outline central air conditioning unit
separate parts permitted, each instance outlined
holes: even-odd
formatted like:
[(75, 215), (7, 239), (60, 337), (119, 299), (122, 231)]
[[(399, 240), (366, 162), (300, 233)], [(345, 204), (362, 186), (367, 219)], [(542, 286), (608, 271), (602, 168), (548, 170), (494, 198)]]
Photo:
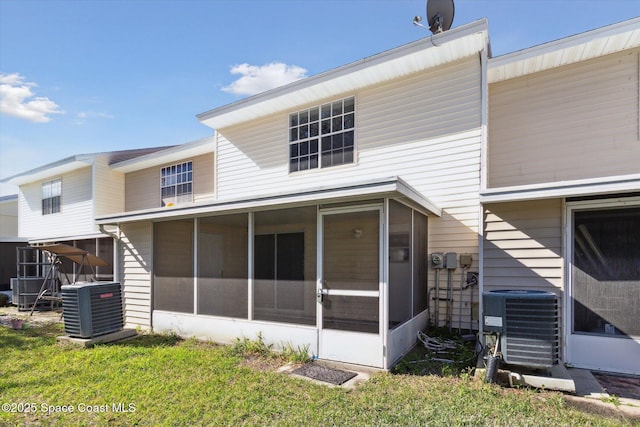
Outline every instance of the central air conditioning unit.
[(83, 338), (89, 338), (119, 331), (123, 328), (124, 321), (121, 290), (120, 283), (116, 282), (67, 284), (61, 287), (65, 333), (70, 337)]
[(483, 317), (484, 331), (498, 333), (500, 337), (500, 347), (502, 354), (502, 359), (508, 364), (518, 365), (539, 368), (550, 368), (558, 364), (559, 331), (558, 308), (558, 302), (555, 294), (548, 292), (536, 290), (497, 290), (483, 293)]

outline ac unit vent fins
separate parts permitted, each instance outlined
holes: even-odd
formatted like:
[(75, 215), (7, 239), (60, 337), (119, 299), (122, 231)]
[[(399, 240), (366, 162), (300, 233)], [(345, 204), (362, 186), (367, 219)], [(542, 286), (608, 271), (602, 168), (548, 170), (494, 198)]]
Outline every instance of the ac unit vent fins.
[(558, 303), (556, 295), (549, 292), (534, 290), (496, 290), (483, 293), (484, 319), (483, 331), (499, 333), (502, 356), (506, 363), (541, 368), (549, 368), (558, 363), (559, 359), (559, 336)]
[(523, 300), (507, 298), (505, 302), (506, 314), (506, 333), (504, 337), (505, 348), (503, 349), (504, 357), (507, 363), (539, 367), (547, 367), (558, 363), (558, 312), (556, 300), (540, 299)]
[(66, 334), (72, 337), (83, 338), (90, 338), (121, 330), (124, 323), (121, 290), (120, 284), (116, 282), (108, 283), (92, 283), (68, 285), (62, 286), (62, 294), (64, 325)]

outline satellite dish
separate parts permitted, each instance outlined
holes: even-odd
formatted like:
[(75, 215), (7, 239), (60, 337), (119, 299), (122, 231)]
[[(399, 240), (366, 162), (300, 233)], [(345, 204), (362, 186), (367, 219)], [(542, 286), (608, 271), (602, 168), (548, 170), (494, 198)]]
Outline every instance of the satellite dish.
[(429, 25), (429, 28), (433, 34), (436, 34), (450, 29), (453, 21), (455, 9), (453, 0), (428, 0), (426, 8), (427, 17), (427, 21)]

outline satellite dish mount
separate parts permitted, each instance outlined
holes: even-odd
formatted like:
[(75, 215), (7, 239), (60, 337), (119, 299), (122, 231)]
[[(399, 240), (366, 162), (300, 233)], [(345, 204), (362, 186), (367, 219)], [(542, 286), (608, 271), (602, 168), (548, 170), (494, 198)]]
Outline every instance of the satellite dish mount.
[[(450, 29), (454, 18), (455, 9), (453, 0), (427, 0), (426, 10), (427, 16), (427, 20), (430, 30), (433, 34), (437, 34), (446, 31)], [(413, 21), (414, 25), (427, 28), (419, 22), (423, 20), (420, 16), (416, 16)]]
[(443, 28), (443, 19), (441, 14), (440, 13), (436, 13), (436, 15), (429, 21), (430, 27), (429, 26), (430, 31), (434, 34), (437, 34), (444, 31)]

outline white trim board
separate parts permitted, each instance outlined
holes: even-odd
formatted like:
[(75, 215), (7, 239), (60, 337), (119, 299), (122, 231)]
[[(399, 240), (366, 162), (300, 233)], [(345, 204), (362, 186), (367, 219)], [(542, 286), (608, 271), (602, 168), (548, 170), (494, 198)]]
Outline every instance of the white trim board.
[(502, 187), (484, 190), (480, 194), (480, 203), (486, 203), (531, 200), (538, 199), (562, 197), (572, 197), (577, 196), (640, 191), (640, 174), (619, 176), (569, 181), (563, 181), (530, 185), (507, 187)]

